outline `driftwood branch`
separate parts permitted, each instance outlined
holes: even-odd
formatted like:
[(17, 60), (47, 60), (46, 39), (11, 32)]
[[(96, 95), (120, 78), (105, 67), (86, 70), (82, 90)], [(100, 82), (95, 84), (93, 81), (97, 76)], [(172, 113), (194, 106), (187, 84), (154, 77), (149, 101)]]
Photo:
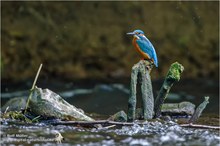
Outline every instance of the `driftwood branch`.
[(209, 102), (208, 99), (209, 101), (209, 97), (205, 97), (205, 99), (196, 109), (189, 121), (189, 123), (194, 123), (200, 116), (202, 112), (205, 108), (206, 106)]
[(75, 126), (90, 127), (96, 127), (96, 125), (100, 125), (99, 124), (103, 126), (109, 126), (113, 125), (120, 126), (133, 126), (134, 124), (135, 123), (123, 122), (118, 122), (106, 120), (98, 120), (96, 121), (63, 121), (51, 123), (53, 125), (62, 125)]
[(180, 80), (180, 76), (184, 69), (184, 67), (180, 64), (177, 62), (176, 62), (172, 64), (168, 72), (164, 82), (160, 90), (155, 102), (155, 106), (154, 108), (155, 116), (153, 117), (158, 118), (161, 114), (161, 109), (164, 102), (171, 88), (175, 82)]
[[(60, 125), (73, 126), (77, 126), (97, 128), (97, 125), (100, 125), (107, 129), (110, 128), (118, 126), (134, 126), (132, 125), (137, 124), (141, 126), (146, 125), (145, 123), (138, 123), (122, 122), (118, 122), (106, 120), (101, 120), (97, 121), (63, 121), (50, 123), (53, 125)], [(178, 126), (189, 128), (207, 129), (209, 129), (220, 130), (220, 127), (218, 126), (201, 125), (189, 124), (182, 124)], [(104, 127), (105, 126), (107, 127)]]
[(204, 125), (190, 124), (182, 124), (180, 125), (181, 127), (192, 128), (205, 129), (209, 129), (220, 130), (220, 127), (218, 126), (214, 126)]

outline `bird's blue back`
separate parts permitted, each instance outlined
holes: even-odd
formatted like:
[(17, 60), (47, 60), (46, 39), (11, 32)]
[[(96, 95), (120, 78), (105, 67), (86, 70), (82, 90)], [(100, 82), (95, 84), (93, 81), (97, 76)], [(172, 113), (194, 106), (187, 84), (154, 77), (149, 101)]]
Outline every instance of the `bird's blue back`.
[(136, 40), (137, 43), (141, 50), (149, 55), (151, 59), (153, 59), (155, 66), (158, 67), (158, 63), (157, 56), (156, 52), (151, 42), (143, 35), (138, 35), (139, 39)]

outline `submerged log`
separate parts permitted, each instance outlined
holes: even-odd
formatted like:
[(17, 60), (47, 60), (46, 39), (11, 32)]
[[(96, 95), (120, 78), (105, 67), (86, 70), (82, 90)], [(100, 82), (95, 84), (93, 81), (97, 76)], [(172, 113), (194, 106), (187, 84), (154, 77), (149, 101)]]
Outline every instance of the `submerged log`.
[(172, 64), (168, 72), (164, 82), (160, 90), (155, 102), (155, 106), (154, 109), (155, 115), (154, 117), (156, 118), (160, 116), (161, 114), (161, 109), (164, 102), (171, 88), (175, 82), (180, 80), (180, 76), (184, 69), (184, 67), (180, 64), (177, 62), (176, 62)]
[(141, 88), (143, 104), (142, 106), (144, 119), (151, 119), (153, 118), (154, 102), (153, 94), (152, 90), (151, 79), (149, 74), (151, 69), (152, 63), (146, 60), (140, 60), (139, 62), (132, 67), (131, 78), (130, 96), (128, 102), (128, 121), (131, 122), (135, 119), (136, 103), (137, 103), (136, 99), (136, 95), (137, 91), (136, 88), (137, 84), (138, 74), (139, 72), (141, 75)]
[(89, 121), (93, 121), (95, 120), (91, 118), (84, 114), (84, 113), (82, 110), (78, 109), (74, 106), (65, 101), (63, 98), (48, 89), (43, 89), (35, 87), (32, 94), (32, 97), (30, 98), (29, 107), (32, 113), (36, 115), (40, 115), (44, 117), (52, 118), (56, 118), (64, 120), (72, 120)]

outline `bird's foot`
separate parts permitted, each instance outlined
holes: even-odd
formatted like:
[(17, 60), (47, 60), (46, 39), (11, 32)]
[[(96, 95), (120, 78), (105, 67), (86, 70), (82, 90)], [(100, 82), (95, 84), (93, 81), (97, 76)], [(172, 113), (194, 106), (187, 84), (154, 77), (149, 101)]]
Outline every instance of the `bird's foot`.
[(144, 64), (145, 64), (147, 70), (150, 71), (151, 71), (154, 65), (154, 63), (152, 59), (147, 59), (143, 58), (140, 60), (144, 60)]
[(151, 70), (151, 66), (146, 66), (146, 69), (150, 71)]

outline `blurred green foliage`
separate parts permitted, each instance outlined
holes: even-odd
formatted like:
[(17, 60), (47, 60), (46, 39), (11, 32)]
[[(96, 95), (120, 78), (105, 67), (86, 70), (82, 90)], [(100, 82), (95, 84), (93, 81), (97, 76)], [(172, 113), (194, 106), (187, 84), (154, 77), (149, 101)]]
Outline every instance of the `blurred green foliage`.
[(152, 77), (153, 79), (165, 76), (170, 64), (176, 61), (180, 62), (186, 68), (182, 78), (193, 77), (205, 77), (218, 78), (219, 70), (219, 29), (219, 2), (136, 2), (79, 2), (60, 2), (56, 1), (52, 2), (46, 2), (42, 1), (34, 2), (27, 1), (21, 2), (7, 2), (1, 2), (1, 47), (2, 49), (1, 58), (4, 62), (2, 74), (3, 79), (19, 80), (34, 77), (35, 73), (40, 63), (45, 64), (41, 74), (57, 77), (64, 77), (69, 79), (88, 78), (126, 77), (130, 76), (131, 67), (139, 60), (139, 56), (133, 48), (130, 37), (125, 34), (136, 29), (142, 29), (153, 44), (158, 54), (159, 65), (158, 69), (153, 68)]

